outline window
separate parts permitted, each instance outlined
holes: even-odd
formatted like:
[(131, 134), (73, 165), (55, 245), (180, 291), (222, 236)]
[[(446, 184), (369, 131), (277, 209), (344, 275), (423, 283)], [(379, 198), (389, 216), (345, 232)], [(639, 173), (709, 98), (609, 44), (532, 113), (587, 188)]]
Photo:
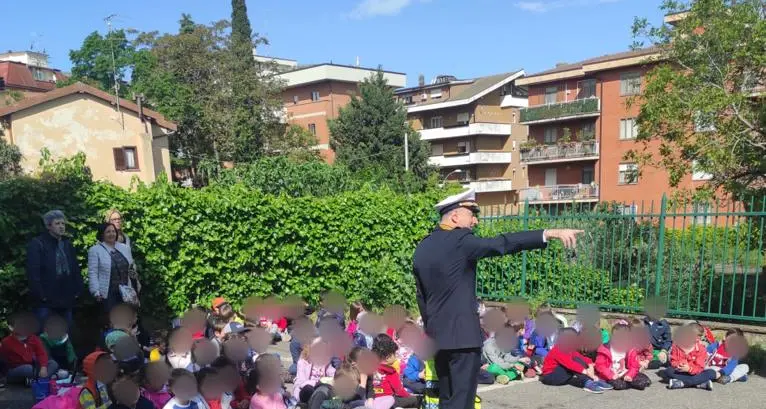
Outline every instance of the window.
[(712, 174), (710, 174), (701, 169), (700, 165), (698, 161), (694, 160), (692, 163), (692, 181), (704, 181), (712, 179)]
[(595, 97), (596, 95), (596, 79), (587, 79), (589, 80), (578, 81), (578, 88), (579, 90), (577, 98), (580, 99)]
[(640, 73), (636, 72), (630, 72), (628, 73), (624, 73), (620, 75), (620, 92), (622, 96), (633, 95), (640, 94), (641, 88), (641, 80)]
[(318, 91), (312, 91), (311, 97), (312, 101), (319, 101), (320, 97), (320, 95)]
[(457, 152), (460, 154), (464, 154), (469, 152), (469, 143), (466, 141), (462, 141), (464, 142), (458, 142), (457, 145)]
[(113, 155), (115, 163), (115, 170), (120, 171), (130, 171), (139, 169), (138, 162), (137, 151), (136, 147), (122, 147), (120, 148), (113, 148)]
[(556, 103), (557, 99), (557, 96), (558, 88), (554, 86), (555, 87), (546, 87), (545, 92), (544, 103), (547, 104), (552, 104)]
[(629, 184), (637, 184), (638, 178), (638, 169), (637, 165), (633, 164), (620, 164), (618, 170), (618, 184), (622, 185)]
[(547, 144), (552, 144), (556, 143), (557, 139), (557, 128), (553, 127), (548, 127), (550, 128), (545, 128), (544, 133), (544, 143)]
[(42, 69), (33, 68), (32, 71), (35, 80), (42, 81), (47, 81), (46, 75), (45, 71), (41, 70)]
[(713, 222), (713, 218), (711, 214), (712, 207), (711, 203), (707, 202), (695, 202), (693, 205), (693, 213), (697, 214), (694, 219), (694, 224), (710, 224)]
[(713, 122), (713, 117), (709, 114), (705, 114), (701, 112), (696, 112), (694, 115), (694, 123), (696, 132), (712, 132), (716, 130), (715, 126)]
[(430, 127), (431, 129), (436, 128), (440, 128), (443, 126), (442, 123), (442, 117), (440, 116), (430, 117)]
[(585, 141), (594, 140), (595, 138), (595, 128), (594, 123), (584, 123), (581, 128), (581, 132), (579, 138), (581, 141)]
[(470, 117), (469, 113), (460, 113), (458, 114), (457, 115), (457, 123), (460, 125), (466, 125), (469, 123), (469, 119)]
[(315, 123), (311, 123), (309, 124), (308, 125), (308, 129), (311, 134), (315, 136), (317, 135), (316, 126), (316, 124)]
[(430, 92), (430, 96), (432, 99), (435, 98), (441, 98), (442, 94), (442, 90), (440, 89), (432, 89)]
[(298, 95), (294, 95), (293, 98), (293, 104), (298, 104), (299, 100), (299, 99)]
[(443, 154), (443, 145), (441, 144), (432, 144), (431, 147), (432, 149), (431, 156), (442, 156)]
[(500, 93), (501, 96), (507, 96), (509, 95), (513, 97), (524, 98), (528, 98), (528, 90), (523, 87), (516, 86), (512, 81), (511, 83), (506, 84), (501, 88)]
[(620, 119), (620, 134), (619, 139), (624, 140), (635, 139), (638, 131), (636, 122), (636, 118), (629, 118), (625, 119)]
[(412, 95), (408, 95), (404, 97), (403, 98), (403, 103), (406, 105), (413, 104), (413, 97)]
[(594, 180), (594, 167), (592, 166), (587, 166), (582, 169), (582, 184), (590, 184), (595, 181)]

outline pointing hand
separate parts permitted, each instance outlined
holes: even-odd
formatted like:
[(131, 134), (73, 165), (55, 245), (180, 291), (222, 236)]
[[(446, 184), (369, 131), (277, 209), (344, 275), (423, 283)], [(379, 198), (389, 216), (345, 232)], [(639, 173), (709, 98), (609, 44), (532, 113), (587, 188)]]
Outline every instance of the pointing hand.
[(546, 240), (555, 239), (561, 240), (565, 247), (569, 249), (575, 248), (578, 235), (584, 232), (583, 230), (565, 229), (546, 229), (544, 232), (544, 236)]

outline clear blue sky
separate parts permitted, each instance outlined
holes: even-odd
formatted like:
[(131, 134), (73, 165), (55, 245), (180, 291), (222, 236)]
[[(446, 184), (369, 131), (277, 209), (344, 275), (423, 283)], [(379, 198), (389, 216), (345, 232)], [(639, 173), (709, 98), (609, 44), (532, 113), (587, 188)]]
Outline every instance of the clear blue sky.
[[(302, 63), (332, 62), (352, 65), (358, 55), (363, 66), (376, 67), (379, 63), (386, 69), (407, 73), (409, 85), (414, 85), (420, 72), (429, 80), (437, 74), (450, 74), (464, 78), (508, 71), (523, 68), (529, 73), (545, 70), (559, 62), (570, 62), (627, 49), (631, 41), (630, 28), (634, 16), (644, 16), (656, 23), (662, 19), (658, 6), (661, 0), (247, 0), (248, 12), (253, 30), (267, 37), (270, 44), (259, 50), (259, 54), (295, 59)], [(94, 0), (35, 0), (0, 0), (2, 13), (0, 28), (0, 50), (25, 50), (34, 42), (36, 50), (44, 49), (49, 53), (52, 66), (66, 70), (70, 68), (68, 50), (79, 47), (84, 37), (92, 31), (105, 32), (104, 16), (116, 14), (115, 27), (147, 31), (176, 32), (181, 12), (190, 13), (196, 22), (205, 23), (230, 17), (230, 0), (142, 0), (120, 1)]]

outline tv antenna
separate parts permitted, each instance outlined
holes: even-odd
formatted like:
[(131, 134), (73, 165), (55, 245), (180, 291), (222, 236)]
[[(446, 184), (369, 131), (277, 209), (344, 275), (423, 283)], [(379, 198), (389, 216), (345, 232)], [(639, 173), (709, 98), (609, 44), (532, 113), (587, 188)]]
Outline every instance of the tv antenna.
[(114, 46), (112, 39), (112, 21), (118, 14), (112, 14), (104, 18), (105, 23), (106, 22), (108, 29), (107, 39), (109, 43), (111, 55), (114, 87), (116, 107), (121, 124), (124, 130), (124, 123), (122, 119), (119, 94), (120, 86), (117, 73)]

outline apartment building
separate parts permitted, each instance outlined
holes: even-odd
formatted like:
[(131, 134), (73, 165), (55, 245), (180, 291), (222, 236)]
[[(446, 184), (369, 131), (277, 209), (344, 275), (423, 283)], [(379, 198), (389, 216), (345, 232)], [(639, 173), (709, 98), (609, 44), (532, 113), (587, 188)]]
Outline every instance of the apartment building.
[(408, 118), (422, 139), (430, 142), (432, 153), (430, 162), (439, 167), (443, 179), (458, 181), (477, 190), (477, 202), (487, 211), (497, 213), (510, 211), (518, 202), (515, 190), (519, 186), (526, 186), (526, 170), (520, 163), (519, 151), (521, 143), (527, 140), (527, 127), (520, 124), (520, 114), (519, 109), (527, 105), (527, 90), (517, 85), (518, 79), (524, 76), (524, 70), (465, 80), (445, 75), (437, 77), (428, 85), (421, 80), (417, 87), (405, 88), (396, 91), (396, 95), (408, 107)]
[[(635, 142), (637, 133), (636, 118), (640, 110), (640, 104), (627, 105), (628, 98), (640, 96), (646, 74), (660, 57), (658, 49), (649, 48), (640, 50), (607, 55), (571, 64), (561, 64), (552, 69), (530, 75), (516, 82), (520, 85), (527, 86), (529, 91), (529, 107), (521, 109), (521, 123), (529, 127), (529, 141), (523, 145), (520, 161), (528, 167), (528, 186), (520, 190), (519, 200), (535, 203), (607, 202), (614, 201), (628, 204), (654, 201), (658, 203), (664, 193), (670, 192), (667, 173), (662, 169), (644, 168), (638, 177), (637, 165), (624, 159), (625, 154), (632, 149), (643, 149), (644, 144)], [(682, 182), (681, 188), (693, 188), (709, 179), (709, 175), (698, 172)], [(650, 151), (658, 149), (658, 144), (650, 144)]]
[[(284, 83), (284, 89), (282, 95), (286, 119), (289, 123), (299, 125), (308, 130), (317, 137), (317, 147), (325, 159), (331, 164), (334, 160), (334, 153), (330, 147), (330, 134), (327, 120), (337, 118), (340, 108), (344, 106), (351, 101), (352, 96), (357, 94), (359, 83), (376, 73), (377, 69), (329, 63), (304, 66), (297, 65), (277, 75)], [(406, 86), (406, 74), (390, 71), (383, 71), (383, 76), (392, 88), (400, 88)], [(278, 66), (285, 67), (285, 62), (276, 61)]]
[(68, 77), (59, 70), (48, 67), (48, 58), (46, 54), (32, 51), (23, 51), (21, 52), (12, 52), (0, 53), (0, 91), (14, 91), (24, 94), (47, 92), (56, 88), (56, 83), (67, 79)]

